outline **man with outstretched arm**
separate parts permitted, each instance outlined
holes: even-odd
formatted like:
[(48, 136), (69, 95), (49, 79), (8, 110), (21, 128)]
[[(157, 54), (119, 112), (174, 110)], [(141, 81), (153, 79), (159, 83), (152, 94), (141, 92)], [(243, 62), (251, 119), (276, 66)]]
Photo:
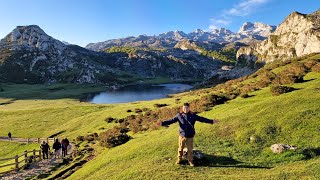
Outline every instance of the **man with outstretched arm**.
[(195, 131), (194, 126), (196, 121), (212, 124), (217, 123), (219, 122), (216, 120), (212, 120), (199, 116), (196, 114), (190, 111), (189, 103), (184, 103), (183, 107), (182, 108), (182, 112), (178, 113), (175, 117), (169, 120), (161, 122), (158, 122), (158, 125), (165, 126), (169, 125), (173, 123), (178, 122), (180, 127), (179, 130), (179, 138), (178, 159), (176, 163), (177, 164), (181, 164), (183, 154), (183, 150), (186, 144), (187, 148), (187, 158), (190, 166), (194, 166), (193, 159), (193, 139), (195, 135)]

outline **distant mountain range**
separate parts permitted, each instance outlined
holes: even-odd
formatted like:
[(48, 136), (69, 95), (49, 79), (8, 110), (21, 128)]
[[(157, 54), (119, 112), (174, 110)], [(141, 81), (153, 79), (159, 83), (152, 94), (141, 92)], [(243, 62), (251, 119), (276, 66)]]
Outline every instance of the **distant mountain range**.
[(257, 41), (266, 39), (275, 29), (276, 27), (257, 22), (255, 23), (246, 22), (241, 26), (239, 31), (236, 33), (224, 28), (215, 29), (209, 32), (198, 29), (192, 32), (187, 34), (182, 31), (171, 31), (159, 34), (160, 35), (154, 36), (140, 35), (136, 37), (131, 37), (116, 39), (108, 40), (103, 42), (93, 43), (88, 44), (85, 48), (95, 51), (102, 51), (107, 48), (114, 46), (129, 46), (138, 47), (167, 48), (171, 48), (175, 46), (178, 42), (185, 39), (194, 41), (198, 42), (217, 43), (222, 44), (222, 43), (226, 44), (236, 42), (242, 42), (248, 44), (250, 44)]
[(67, 45), (53, 38), (45, 33), (39, 26), (33, 25), (29, 26), (19, 26), (0, 41), (0, 82), (27, 83), (54, 83), (58, 82), (73, 83), (102, 83), (108, 85), (116, 85), (130, 83), (150, 78), (165, 77), (173, 81), (182, 80), (192, 80), (207, 79), (216, 74), (225, 63), (218, 60), (212, 62), (212, 58), (201, 55), (197, 52), (192, 50), (186, 51), (179, 49), (156, 50), (148, 49), (134, 48), (130, 53), (125, 51), (109, 52), (96, 52), (74, 45)]
[(59, 41), (48, 35), (37, 25), (25, 26), (19, 26), (0, 41), (0, 82), (25, 83), (100, 83), (108, 86), (138, 82), (153, 78), (166, 78), (172, 81), (204, 81), (216, 79), (217, 82), (247, 75), (255, 71), (257, 67), (251, 65), (260, 62), (264, 63), (279, 59), (298, 57), (307, 54), (320, 52), (320, 12), (310, 14), (292, 13), (276, 28), (267, 24), (246, 22), (241, 26), (239, 31), (235, 33), (223, 28), (217, 29), (207, 32), (199, 29), (187, 34), (181, 31), (170, 31), (154, 36), (141, 35), (137, 37), (131, 37), (109, 40), (102, 42), (88, 44), (85, 48)]

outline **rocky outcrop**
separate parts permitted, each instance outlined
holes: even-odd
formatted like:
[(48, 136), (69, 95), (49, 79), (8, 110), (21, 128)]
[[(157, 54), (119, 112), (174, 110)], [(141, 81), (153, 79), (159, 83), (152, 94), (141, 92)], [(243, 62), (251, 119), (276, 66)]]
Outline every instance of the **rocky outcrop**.
[(278, 59), (288, 59), (298, 57), (309, 54), (314, 53), (320, 52), (320, 10), (319, 10), (311, 14), (303, 14), (296, 12), (291, 13), (277, 28), (267, 39), (259, 43), (253, 45), (249, 47), (244, 47), (239, 49), (237, 53), (237, 58), (247, 61), (247, 63), (259, 61), (265, 63), (271, 62)]
[(186, 39), (177, 43), (174, 47), (175, 48), (181, 49), (184, 50), (192, 50), (196, 51), (200, 53), (204, 50), (202, 49), (211, 50), (220, 50), (223, 46), (217, 43), (210, 42), (212, 43), (206, 42), (202, 42), (194, 41)]
[(298, 147), (286, 144), (272, 144), (270, 148), (272, 152), (276, 154), (281, 153), (288, 150), (296, 150), (297, 148)]

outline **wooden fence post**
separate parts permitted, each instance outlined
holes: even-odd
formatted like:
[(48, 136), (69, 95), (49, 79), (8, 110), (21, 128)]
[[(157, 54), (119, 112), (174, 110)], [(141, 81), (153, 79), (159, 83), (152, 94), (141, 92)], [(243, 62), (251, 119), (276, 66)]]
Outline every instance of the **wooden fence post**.
[(28, 154), (27, 150), (26, 149), (24, 153), (25, 161), (26, 165), (28, 162), (28, 158), (27, 154)]
[(30, 141), (28, 137), (27, 139), (27, 143), (31, 142)]
[(20, 156), (16, 155), (15, 158), (15, 169), (18, 170), (19, 169), (19, 165), (18, 158)]
[(42, 158), (42, 153), (40, 149), (39, 151), (39, 160), (43, 159)]
[(36, 150), (34, 148), (33, 153), (34, 162), (36, 162)]
[(49, 138), (47, 138), (47, 142), (49, 145)]
[(40, 143), (40, 138), (37, 138), (38, 143)]

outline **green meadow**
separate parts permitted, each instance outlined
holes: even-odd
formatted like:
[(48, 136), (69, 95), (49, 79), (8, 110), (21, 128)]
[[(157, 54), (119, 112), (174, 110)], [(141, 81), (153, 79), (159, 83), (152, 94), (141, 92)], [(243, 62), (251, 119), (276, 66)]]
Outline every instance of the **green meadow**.
[[(301, 83), (289, 84), (296, 90), (274, 97), (268, 87), (249, 93), (247, 98), (238, 97), (223, 104), (215, 106), (210, 110), (198, 114), (207, 118), (218, 119), (219, 123), (214, 125), (198, 123), (196, 125), (195, 148), (200, 150), (206, 155), (206, 161), (195, 167), (175, 165), (178, 143), (178, 125), (174, 124), (167, 128), (163, 127), (158, 130), (141, 132), (134, 134), (130, 132), (131, 140), (124, 144), (110, 149), (106, 148), (97, 148), (96, 157), (87, 163), (68, 178), (73, 179), (316, 179), (320, 178), (320, 160), (319, 156), (320, 140), (320, 73), (309, 72)], [(134, 113), (134, 109), (141, 108), (156, 109), (153, 104), (160, 103), (174, 107), (201, 97), (210, 89), (202, 89), (191, 92), (179, 94), (174, 97), (155, 100), (129, 103), (97, 105), (78, 101), (83, 93), (102, 91), (103, 87), (84, 85), (72, 85), (60, 84), (48, 86), (42, 85), (29, 85), (1, 84), (4, 91), (0, 93), (0, 135), (5, 137), (9, 130), (14, 137), (47, 137), (57, 134), (58, 138), (67, 137), (72, 140), (78, 136), (98, 132), (102, 132), (113, 127), (117, 123), (108, 123), (104, 120), (108, 117), (123, 118)], [(280, 143), (294, 145), (299, 148), (294, 151), (288, 151), (281, 154), (273, 154), (269, 148), (274, 143)], [(11, 147), (2, 153), (0, 157), (18, 153), (20, 146), (3, 143), (2, 147)], [(277, 67), (273, 71), (279, 71), (282, 67)], [(174, 101), (177, 97), (181, 98), (179, 102)], [(250, 78), (244, 82), (250, 83)], [(132, 112), (128, 113), (129, 108)]]

